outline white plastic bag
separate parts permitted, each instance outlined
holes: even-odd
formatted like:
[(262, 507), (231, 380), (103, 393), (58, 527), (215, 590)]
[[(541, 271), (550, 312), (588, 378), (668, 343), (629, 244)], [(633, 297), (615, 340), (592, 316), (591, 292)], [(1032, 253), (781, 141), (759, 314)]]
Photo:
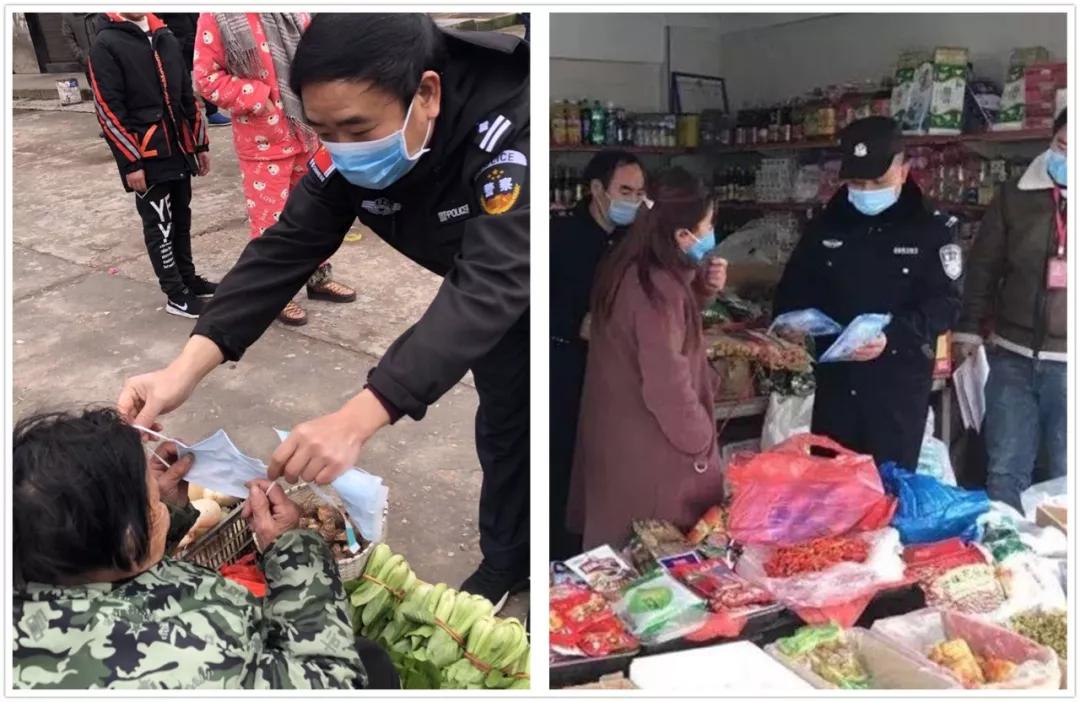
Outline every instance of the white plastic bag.
[(1066, 477), (1061, 477), (1033, 485), (1024, 491), (1021, 495), (1021, 502), (1025, 516), (1029, 519), (1034, 520), (1037, 507), (1047, 503), (1057, 506), (1069, 507)]
[(761, 450), (768, 450), (795, 435), (810, 432), (814, 400), (814, 394), (804, 397), (782, 395), (777, 393), (771, 393), (764, 418), (764, 424), (761, 442)]
[(778, 601), (792, 608), (809, 607), (823, 608), (846, 603), (863, 596), (873, 594), (904, 579), (905, 566), (901, 556), (902, 550), (898, 532), (892, 527), (860, 535), (869, 545), (869, 555), (864, 563), (842, 562), (821, 571), (786, 577), (769, 578), (764, 565), (773, 557), (776, 547), (764, 545), (745, 545), (736, 567), (737, 574), (772, 594)]
[(918, 461), (916, 473), (928, 475), (947, 485), (955, 487), (957, 483), (948, 448), (943, 441), (928, 435), (923, 441)]

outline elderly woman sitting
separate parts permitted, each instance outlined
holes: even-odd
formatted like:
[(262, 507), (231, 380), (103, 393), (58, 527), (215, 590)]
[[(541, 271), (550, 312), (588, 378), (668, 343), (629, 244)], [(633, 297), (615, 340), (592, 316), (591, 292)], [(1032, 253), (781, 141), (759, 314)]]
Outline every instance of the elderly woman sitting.
[(24, 419), (15, 428), (13, 445), (15, 598), (14, 603), (14, 686), (18, 688), (255, 688), (367, 688), (369, 680), (354, 639), (342, 585), (326, 544), (315, 532), (298, 529), (299, 511), (279, 487), (260, 481), (253, 482), (245, 514), (262, 552), (258, 558), (267, 580), (266, 598), (258, 600), (243, 587), (209, 570), (167, 556), (199, 516), (189, 503), (185, 478), (192, 459), (177, 459), (176, 445), (162, 444), (155, 449), (169, 466), (147, 461), (138, 433), (110, 410), (97, 409), (78, 414), (49, 414)]

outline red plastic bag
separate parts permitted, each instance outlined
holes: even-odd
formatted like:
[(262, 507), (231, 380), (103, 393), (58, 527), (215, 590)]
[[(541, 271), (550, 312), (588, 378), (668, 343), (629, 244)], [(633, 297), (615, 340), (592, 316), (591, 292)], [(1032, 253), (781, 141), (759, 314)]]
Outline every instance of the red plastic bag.
[(248, 554), (238, 559), (237, 563), (221, 565), (218, 572), (224, 577), (246, 588), (257, 598), (264, 598), (267, 586), (264, 575), (257, 563), (255, 554)]
[[(764, 453), (736, 457), (729, 468), (727, 478), (734, 494), (729, 516), (729, 533), (735, 541), (746, 544), (792, 545), (818, 538), (853, 532), (875, 530), (889, 525), (896, 508), (895, 500), (886, 495), (877, 469), (872, 458), (852, 452), (828, 438), (801, 433)], [(810, 449), (818, 449), (827, 456), (813, 455)]]

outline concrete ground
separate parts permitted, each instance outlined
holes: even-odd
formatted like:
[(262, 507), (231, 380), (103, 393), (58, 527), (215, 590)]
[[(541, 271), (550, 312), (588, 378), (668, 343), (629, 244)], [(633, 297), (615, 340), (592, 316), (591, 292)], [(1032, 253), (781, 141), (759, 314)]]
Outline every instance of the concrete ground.
[[(14, 119), (14, 416), (46, 409), (114, 402), (126, 377), (164, 366), (175, 356), (192, 328), (191, 321), (167, 315), (146, 253), (133, 195), (124, 194), (116, 167), (88, 104), (59, 109), (53, 100), (16, 100)], [(299, 330), (275, 324), (239, 364), (229, 364), (213, 372), (184, 407), (163, 419), (167, 434), (194, 442), (223, 427), (243, 451), (266, 460), (278, 441), (272, 432), (337, 409), (361, 384), (386, 347), (424, 311), (440, 280), (403, 258), (367, 230), (359, 243), (345, 243), (333, 260), (337, 278), (358, 288), (358, 300), (349, 306), (299, 300), (309, 312), (310, 324)], [(477, 508), (481, 475), (472, 438), (476, 396), (467, 378), (431, 408), (424, 422), (403, 421), (377, 435), (364, 451), (360, 466), (384, 477), (390, 488), (389, 545), (404, 554), (421, 579), (458, 586), (479, 562)], [(228, 128), (211, 128), (211, 175), (193, 180), (193, 250), (199, 272), (215, 280), (226, 274), (248, 240), (240, 178)], [(528, 611), (526, 592), (511, 599), (505, 613), (520, 617)]]

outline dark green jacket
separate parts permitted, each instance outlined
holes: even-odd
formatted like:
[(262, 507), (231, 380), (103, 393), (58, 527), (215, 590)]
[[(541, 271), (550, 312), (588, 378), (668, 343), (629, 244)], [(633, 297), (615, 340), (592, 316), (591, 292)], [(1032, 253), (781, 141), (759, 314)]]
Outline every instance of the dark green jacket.
[(1056, 252), (1057, 240), (1052, 192), (1053, 184), (1046, 172), (1046, 158), (1044, 154), (1035, 159), (1020, 179), (1003, 185), (983, 219), (968, 261), (961, 318), (956, 328), (956, 341), (979, 342), (988, 328), (994, 330), (991, 340), (1002, 348), (1031, 357), (1036, 351), (1040, 358), (1064, 361), (1067, 347), (1067, 290), (1047, 290), (1047, 262)]

